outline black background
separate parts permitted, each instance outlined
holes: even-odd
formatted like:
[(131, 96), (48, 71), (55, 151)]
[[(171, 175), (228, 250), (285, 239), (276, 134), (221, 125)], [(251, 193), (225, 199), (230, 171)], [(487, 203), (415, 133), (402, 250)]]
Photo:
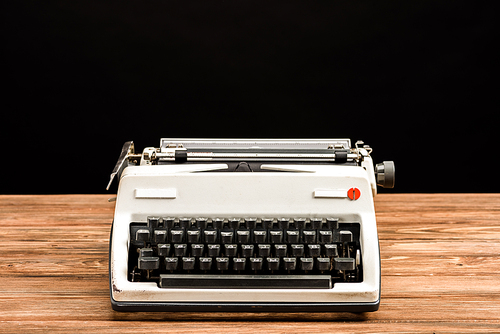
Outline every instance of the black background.
[(4, 0), (2, 4), (3, 87), (1, 133), (3, 157), (0, 193), (103, 193), (123, 143), (132, 139), (139, 151), (148, 146), (158, 146), (161, 137), (256, 138), (351, 138), (372, 145), (374, 161), (395, 160), (397, 172), (396, 188), (389, 192), (499, 192), (496, 142), (498, 98), (496, 9), (492, 6), (463, 1), (421, 1), (417, 3), (396, 1), (357, 2), (209, 1), (46, 1)]

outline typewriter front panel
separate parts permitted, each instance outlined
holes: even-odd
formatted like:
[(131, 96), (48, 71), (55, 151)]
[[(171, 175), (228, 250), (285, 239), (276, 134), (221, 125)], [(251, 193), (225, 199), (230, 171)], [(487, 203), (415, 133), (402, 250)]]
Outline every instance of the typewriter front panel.
[(332, 166), (327, 169), (307, 172), (231, 173), (218, 172), (178, 173), (175, 165), (131, 167), (125, 169), (119, 187), (111, 248), (112, 297), (116, 302), (201, 303), (375, 303), (379, 301), (380, 270), (377, 233), (371, 189), (365, 169), (355, 166)]

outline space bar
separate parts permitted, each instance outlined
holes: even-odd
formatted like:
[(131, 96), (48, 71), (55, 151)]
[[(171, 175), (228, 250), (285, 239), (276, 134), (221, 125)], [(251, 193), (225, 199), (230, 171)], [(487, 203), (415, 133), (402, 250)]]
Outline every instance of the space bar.
[(238, 289), (242, 288), (257, 289), (332, 289), (331, 275), (219, 275), (201, 274), (197, 275), (193, 274), (161, 274), (159, 284), (160, 288), (174, 288), (213, 289), (222, 289), (233, 288)]

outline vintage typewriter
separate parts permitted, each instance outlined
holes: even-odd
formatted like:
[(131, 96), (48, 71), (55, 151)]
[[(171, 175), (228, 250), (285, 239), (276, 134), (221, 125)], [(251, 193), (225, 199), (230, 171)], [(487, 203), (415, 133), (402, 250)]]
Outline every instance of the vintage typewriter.
[(110, 241), (110, 290), (113, 309), (120, 311), (242, 311), (258, 312), (335, 311), (361, 312), (378, 310), (380, 298), (380, 258), (373, 199), (378, 185), (391, 188), (394, 184), (394, 163), (389, 161), (374, 166), (370, 155), (372, 148), (358, 141), (353, 148), (349, 139), (282, 139), (177, 139), (163, 138), (159, 148), (146, 147), (141, 154), (135, 154), (133, 142), (126, 142), (109, 181), (119, 178), (116, 206)]

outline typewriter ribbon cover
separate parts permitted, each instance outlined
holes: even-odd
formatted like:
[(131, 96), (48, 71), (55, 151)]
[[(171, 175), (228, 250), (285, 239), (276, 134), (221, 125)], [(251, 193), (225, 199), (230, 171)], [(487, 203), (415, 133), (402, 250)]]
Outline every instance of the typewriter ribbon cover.
[(110, 244), (110, 291), (113, 309), (120, 311), (283, 311), (339, 311), (360, 312), (377, 310), (380, 302), (380, 263), (377, 230), (373, 201), (378, 185), (389, 188), (394, 186), (394, 164), (388, 161), (374, 166), (370, 154), (372, 149), (358, 141), (353, 149), (349, 139), (266, 140), (262, 139), (173, 139), (163, 138), (158, 148), (149, 147), (136, 155), (132, 141), (125, 143), (109, 182), (117, 179), (119, 184)]

